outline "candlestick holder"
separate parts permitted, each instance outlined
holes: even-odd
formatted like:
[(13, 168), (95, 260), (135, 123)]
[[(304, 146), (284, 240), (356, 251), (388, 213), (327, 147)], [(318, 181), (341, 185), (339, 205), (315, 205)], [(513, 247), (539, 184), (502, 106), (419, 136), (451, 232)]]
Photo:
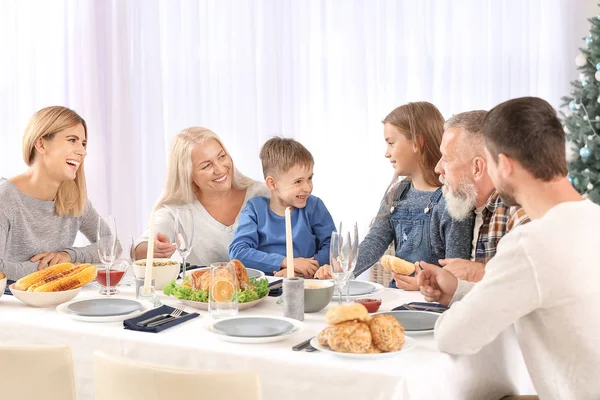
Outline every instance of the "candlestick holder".
[(282, 295), (283, 299), (284, 317), (291, 318), (301, 321), (304, 321), (304, 279), (299, 277), (294, 277), (290, 278), (283, 279), (283, 293)]

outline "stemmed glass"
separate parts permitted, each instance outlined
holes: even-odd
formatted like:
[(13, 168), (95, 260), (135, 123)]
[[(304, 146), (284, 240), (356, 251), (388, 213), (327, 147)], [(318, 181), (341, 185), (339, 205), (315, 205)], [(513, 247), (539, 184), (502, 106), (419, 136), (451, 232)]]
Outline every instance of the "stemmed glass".
[[(344, 290), (354, 271), (358, 256), (358, 231), (357, 224), (354, 222), (352, 238), (349, 231), (344, 235), (336, 231), (332, 232), (330, 247), (330, 264), (332, 275), (338, 289), (338, 297), (340, 305), (348, 299), (344, 297)], [(340, 224), (340, 232), (342, 225)]]
[(189, 255), (191, 251), (194, 238), (194, 223), (192, 211), (188, 207), (176, 208), (175, 221), (175, 241), (177, 250), (182, 259), (183, 270), (182, 271), (182, 279), (185, 279), (186, 271), (187, 267), (186, 263), (186, 259)]
[[(114, 216), (110, 216), (104, 217), (100, 216), (98, 220), (97, 233), (97, 249), (100, 261), (104, 266), (106, 273), (106, 288), (110, 288), (110, 269), (114, 262), (116, 257), (117, 247), (117, 235), (116, 224)], [(106, 290), (106, 295), (110, 296), (110, 290)]]

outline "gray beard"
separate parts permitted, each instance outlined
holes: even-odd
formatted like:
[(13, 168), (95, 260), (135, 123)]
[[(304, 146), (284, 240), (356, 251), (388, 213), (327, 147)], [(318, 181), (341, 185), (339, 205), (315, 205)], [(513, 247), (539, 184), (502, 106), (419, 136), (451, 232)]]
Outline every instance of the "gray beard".
[(459, 183), (459, 190), (455, 192), (450, 191), (445, 184), (442, 188), (446, 202), (446, 207), (448, 212), (452, 219), (459, 221), (465, 220), (470, 217), (475, 207), (477, 192), (475, 185), (472, 183), (463, 181)]

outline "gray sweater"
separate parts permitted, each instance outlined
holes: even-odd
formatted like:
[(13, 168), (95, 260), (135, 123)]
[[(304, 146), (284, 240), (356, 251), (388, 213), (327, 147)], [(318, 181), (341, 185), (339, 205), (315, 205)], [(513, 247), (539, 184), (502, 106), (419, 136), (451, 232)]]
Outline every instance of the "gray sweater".
[[(396, 204), (400, 201), (406, 206), (424, 209), (428, 206), (433, 192), (420, 191), (411, 186), (401, 201), (399, 196), (402, 191), (393, 189), (383, 199), (378, 215), (374, 220), (372, 228), (359, 246), (359, 254), (354, 273), (356, 277), (367, 270), (380, 259), (392, 242), (399, 243), (394, 230), (390, 222), (389, 210), (392, 203)], [(438, 260), (446, 258), (457, 258), (470, 259), (473, 231), (473, 218), (462, 221), (456, 221), (451, 218), (446, 210), (445, 200), (443, 196), (431, 211), (430, 234), (430, 244), (432, 256), (431, 260), (421, 260), (439, 265)], [(411, 185), (410, 181), (403, 181), (398, 185)], [(390, 202), (389, 196), (395, 195), (394, 201)]]
[(39, 262), (33, 263), (29, 261), (31, 257), (44, 252), (56, 252), (65, 251), (71, 256), (72, 262), (83, 263), (95, 263), (99, 261), (95, 244), (78, 248), (72, 247), (78, 231), (82, 232), (91, 243), (96, 243), (98, 215), (89, 200), (84, 214), (78, 217), (68, 216), (58, 216), (55, 212), (55, 202), (38, 200), (24, 194), (9, 180), (2, 178), (0, 182), (0, 272), (4, 273), (8, 279), (16, 280), (37, 270)]

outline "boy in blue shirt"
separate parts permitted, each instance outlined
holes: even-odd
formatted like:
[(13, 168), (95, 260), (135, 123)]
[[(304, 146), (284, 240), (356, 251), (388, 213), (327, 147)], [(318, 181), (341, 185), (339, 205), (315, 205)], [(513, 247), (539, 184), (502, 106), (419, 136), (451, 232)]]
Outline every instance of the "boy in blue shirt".
[(290, 206), (291, 216), (295, 273), (312, 278), (319, 267), (329, 263), (329, 251), (331, 234), (335, 229), (334, 221), (321, 199), (311, 195), (313, 187), (312, 181), (314, 160), (310, 152), (300, 143), (292, 139), (272, 138), (263, 145), (260, 154), (265, 182), (271, 193), (271, 199), (260, 196), (248, 200), (246, 207), (240, 214), (239, 224), (229, 249), (229, 258), (240, 260), (246, 267), (258, 269), (269, 274), (284, 275), (287, 267), (285, 225), (285, 209)]

